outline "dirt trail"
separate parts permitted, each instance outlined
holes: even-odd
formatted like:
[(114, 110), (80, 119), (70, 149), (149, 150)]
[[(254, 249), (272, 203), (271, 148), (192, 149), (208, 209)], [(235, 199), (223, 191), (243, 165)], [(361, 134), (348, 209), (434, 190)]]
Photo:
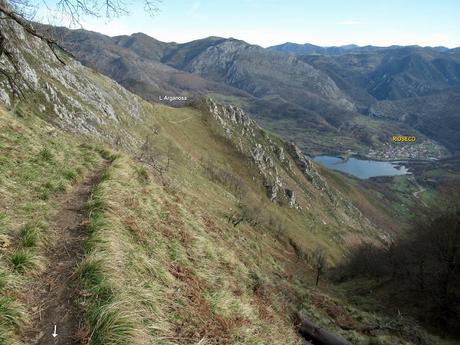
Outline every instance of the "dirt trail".
[[(84, 229), (86, 220), (85, 213), (85, 205), (92, 189), (110, 163), (106, 162), (91, 173), (81, 182), (76, 185), (68, 192), (58, 196), (56, 201), (60, 205), (50, 222), (50, 229), (55, 232), (57, 240), (55, 246), (49, 249), (46, 254), (49, 261), (49, 266), (36, 280), (31, 288), (27, 293), (27, 304), (32, 310), (34, 317), (29, 328), (25, 333), (25, 344), (44, 345), (64, 345), (79, 344), (77, 332), (81, 331), (80, 319), (80, 313), (75, 303), (77, 297), (76, 284), (74, 273), (76, 265), (81, 260), (84, 235)], [(53, 337), (53, 332), (56, 324), (57, 337)]]

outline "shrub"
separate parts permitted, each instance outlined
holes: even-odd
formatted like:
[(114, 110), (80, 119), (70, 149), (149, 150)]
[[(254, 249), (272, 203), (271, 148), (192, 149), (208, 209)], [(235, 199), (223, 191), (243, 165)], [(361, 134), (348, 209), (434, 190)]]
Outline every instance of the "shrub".
[(256, 226), (260, 224), (262, 219), (262, 210), (258, 204), (252, 203), (239, 203), (237, 213), (228, 216), (228, 221), (232, 223), (234, 227), (235, 227), (244, 221), (248, 222), (251, 226)]
[(364, 244), (352, 251), (343, 265), (339, 269), (339, 280), (343, 280), (358, 277), (378, 278), (386, 280), (386, 290), (391, 292), (393, 301), (399, 299), (407, 305), (415, 306), (420, 316), (437, 326), (445, 332), (458, 332), (460, 309), (460, 265), (456, 264), (460, 261), (460, 212), (454, 209), (432, 216), (425, 220), (423, 224), (416, 225), (413, 230), (403, 238), (389, 244), (377, 246), (369, 244)]

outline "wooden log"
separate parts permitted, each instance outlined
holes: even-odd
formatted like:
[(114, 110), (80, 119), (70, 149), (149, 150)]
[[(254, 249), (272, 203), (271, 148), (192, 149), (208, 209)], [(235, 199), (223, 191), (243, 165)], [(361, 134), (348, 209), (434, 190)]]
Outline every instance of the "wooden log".
[(319, 327), (313, 323), (300, 313), (296, 313), (299, 321), (299, 331), (302, 336), (307, 340), (312, 342), (316, 345), (353, 345), (343, 338), (337, 335), (327, 331)]

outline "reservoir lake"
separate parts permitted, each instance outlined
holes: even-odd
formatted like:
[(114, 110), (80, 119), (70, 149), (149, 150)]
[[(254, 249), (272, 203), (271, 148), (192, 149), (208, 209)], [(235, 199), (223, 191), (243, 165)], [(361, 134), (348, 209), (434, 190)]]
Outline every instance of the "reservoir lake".
[(339, 157), (324, 155), (313, 157), (314, 161), (330, 169), (350, 174), (360, 179), (366, 179), (371, 177), (405, 175), (410, 173), (406, 167), (400, 162), (379, 161), (362, 159), (352, 157), (347, 159), (343, 159)]

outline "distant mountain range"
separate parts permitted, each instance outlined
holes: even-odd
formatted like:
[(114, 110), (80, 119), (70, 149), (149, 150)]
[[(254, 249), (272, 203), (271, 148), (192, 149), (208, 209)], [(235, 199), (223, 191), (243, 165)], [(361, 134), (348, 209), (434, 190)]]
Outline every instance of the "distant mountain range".
[[(339, 55), (353, 53), (365, 53), (381, 51), (391, 49), (402, 48), (403, 46), (394, 45), (387, 47), (374, 46), (370, 45), (364, 46), (360, 46), (353, 44), (338, 46), (323, 47), (307, 43), (305, 44), (287, 42), (282, 44), (269, 47), (266, 49), (297, 55), (309, 55), (313, 54), (326, 55)], [(446, 52), (450, 50), (449, 48), (442, 46), (438, 46), (436, 47), (423, 47), (426, 49), (432, 49), (439, 52)], [(410, 47), (421, 48), (415, 45)], [(450, 49), (452, 51), (460, 48)]]
[(310, 153), (356, 151), (365, 154), (371, 148), (381, 149), (393, 134), (415, 134), (423, 141), (432, 141), (438, 152), (444, 147), (453, 152), (460, 151), (460, 142), (445, 133), (454, 128), (460, 128), (460, 109), (455, 102), (443, 107), (443, 111), (426, 112), (428, 103), (444, 100), (457, 100), (460, 94), (460, 50), (442, 47), (424, 48), (416, 46), (364, 47), (353, 45), (337, 47), (320, 47), (308, 44), (302, 45), (288, 43), (266, 49), (240, 40), (210, 37), (182, 44), (162, 42), (141, 33), (125, 36), (110, 37), (89, 31), (47, 27), (58, 40), (84, 64), (104, 73), (147, 100), (154, 101), (165, 95), (183, 95), (192, 98), (207, 96), (243, 107), (266, 128), (298, 143), (302, 148)]

